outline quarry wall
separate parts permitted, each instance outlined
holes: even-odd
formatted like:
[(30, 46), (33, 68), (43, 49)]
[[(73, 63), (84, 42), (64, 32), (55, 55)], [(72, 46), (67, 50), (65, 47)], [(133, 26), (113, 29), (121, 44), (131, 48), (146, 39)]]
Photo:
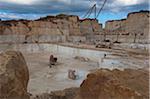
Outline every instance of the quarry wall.
[(15, 35), (0, 35), (0, 44), (3, 43), (15, 43), (20, 42), (21, 43), (25, 42), (25, 35), (17, 35), (13, 34)]
[[(104, 35), (97, 35), (89, 36), (91, 35), (87, 36), (69, 36), (67, 39), (66, 36), (62, 35), (50, 35), (48, 34), (36, 35), (37, 34), (29, 36), (23, 35), (0, 35), (0, 44), (5, 43), (57, 43), (68, 42), (66, 41), (75, 43), (78, 42), (84, 43), (87, 42), (99, 42), (104, 40)], [(133, 43), (134, 41), (134, 35), (130, 36), (131, 35), (119, 35), (118, 38), (118, 42), (129, 43)], [(149, 40), (144, 37), (145, 36), (140, 37), (142, 36), (137, 36), (136, 39), (136, 43), (148, 43)], [(111, 42), (115, 42), (117, 39), (117, 35), (106, 35), (105, 38), (106, 40), (110, 40)]]
[(66, 42), (66, 37), (62, 35), (53, 35), (45, 34), (39, 35), (35, 34), (30, 36), (22, 35), (17, 35), (13, 34), (15, 35), (0, 35), (0, 44), (5, 43), (53, 43)]
[(139, 12), (133, 12), (128, 14), (126, 19), (116, 20), (107, 21), (105, 26), (105, 30), (109, 31), (110, 33), (119, 32), (122, 34), (128, 34), (133, 35), (135, 34), (143, 36), (148, 36), (149, 32), (148, 27), (149, 29), (149, 18), (150, 14), (149, 11), (141, 11)]
[[(76, 48), (59, 45), (53, 44), (0, 44), (0, 52), (8, 50), (12, 50), (12, 49), (16, 51), (20, 51), (24, 53), (35, 53), (44, 52), (53, 53), (57, 53), (61, 54), (65, 56), (66, 55), (73, 57), (78, 56), (85, 57), (93, 60), (97, 60), (98, 61), (99, 59), (104, 57), (104, 54), (109, 54), (112, 52), (100, 51), (88, 49)], [(139, 47), (141, 49), (145, 48), (148, 49), (147, 45), (143, 45), (143, 44), (138, 45), (132, 44), (131, 47)], [(130, 45), (125, 45), (124, 48), (126, 48)]]
[(98, 60), (99, 58), (105, 56), (103, 55), (109, 53), (104, 51), (99, 51), (87, 49), (83, 49), (70, 47), (64, 46), (53, 44), (16, 44), (18, 45), (14, 44), (0, 44), (0, 52), (3, 51), (9, 50), (12, 49), (16, 51), (20, 51), (24, 53), (24, 52), (26, 53), (30, 53), (45, 52), (58, 53), (63, 55), (67, 55), (72, 57), (79, 56), (86, 57), (94, 60)]
[[(0, 34), (23, 34), (27, 35), (38, 34), (42, 34), (59, 35), (72, 36), (72, 35), (76, 36), (80, 36), (84, 34), (91, 33), (97, 34), (102, 28), (96, 19), (89, 19), (81, 20), (77, 17), (79, 16), (67, 15), (59, 15), (55, 16), (49, 16), (36, 20), (32, 21), (22, 20), (14, 21), (16, 20), (6, 21), (1, 21), (0, 24)], [(90, 30), (87, 30), (88, 29)]]
[(86, 37), (84, 36), (70, 36), (68, 39), (69, 42), (86, 42)]
[(106, 22), (104, 30), (102, 27), (102, 24), (99, 24), (98, 20), (94, 19), (81, 19), (80, 20), (78, 16), (70, 15), (66, 15), (62, 14), (55, 16), (49, 16), (45, 17), (35, 20), (20, 20), (0, 21), (0, 43), (7, 42), (31, 42), (59, 42), (63, 42), (67, 41), (74, 42), (78, 42), (82, 41), (83, 42), (88, 41), (92, 42), (103, 41), (104, 39), (108, 39), (113, 42), (117, 40), (121, 42), (130, 43), (136, 42), (139, 43), (147, 43), (150, 41), (149, 38), (149, 27), (150, 29), (149, 22), (149, 18), (150, 14), (149, 11), (141, 11), (139, 12), (135, 12), (129, 13), (126, 19), (116, 20), (111, 20)]

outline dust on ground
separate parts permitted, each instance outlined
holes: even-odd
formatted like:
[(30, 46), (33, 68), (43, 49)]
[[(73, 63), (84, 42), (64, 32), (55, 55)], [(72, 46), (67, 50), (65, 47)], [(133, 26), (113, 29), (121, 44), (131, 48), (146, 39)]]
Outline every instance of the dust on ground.
[[(102, 68), (106, 68), (113, 69), (117, 68), (119, 69), (130, 68), (135, 69), (140, 68), (144, 68), (148, 70), (149, 66), (148, 64), (149, 60), (147, 56), (139, 54), (138, 55), (134, 53), (130, 53), (130, 51), (125, 51), (127, 52), (122, 52), (118, 53), (114, 52), (110, 53), (107, 54), (106, 58), (104, 58), (102, 63), (99, 62), (99, 59), (95, 60), (91, 59), (88, 59), (88, 61), (84, 61), (74, 58), (77, 56), (71, 56), (62, 54), (54, 53), (41, 52), (35, 53), (23, 53), (27, 62), (29, 68), (30, 74), (30, 79), (28, 87), (28, 91), (33, 94), (35, 94), (48, 93), (52, 91), (61, 90), (72, 87), (79, 87), (82, 82), (86, 77), (87, 74), (97, 69)], [(58, 62), (56, 66), (54, 66), (51, 68), (49, 68), (49, 56), (52, 54), (58, 58)], [(76, 70), (76, 74), (80, 77), (76, 80), (72, 80), (68, 78), (68, 70), (71, 69)]]

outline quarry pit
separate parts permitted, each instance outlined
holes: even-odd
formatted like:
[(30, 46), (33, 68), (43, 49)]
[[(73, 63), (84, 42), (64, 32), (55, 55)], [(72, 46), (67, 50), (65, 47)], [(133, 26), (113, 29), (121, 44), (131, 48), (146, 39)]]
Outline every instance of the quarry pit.
[[(2, 84), (2, 92), (0, 89), (0, 99), (9, 95), (12, 99), (11, 95), (22, 97), (18, 99), (30, 99), (26, 97), (30, 97), (32, 99), (149, 99), (149, 51), (150, 40), (149, 37), (149, 11), (141, 11), (139, 12), (133, 12), (128, 14), (126, 19), (116, 20), (108, 20), (105, 25), (105, 28), (103, 28), (101, 23), (99, 23), (97, 19), (81, 19), (75, 15), (66, 15), (62, 14), (54, 16), (49, 16), (45, 17), (35, 20), (20, 20), (0, 21), (0, 84)], [(51, 66), (50, 59), (51, 55), (53, 55), (57, 62)], [(69, 73), (70, 71), (75, 73), (75, 79), (70, 79)], [(11, 92), (8, 95), (7, 92)]]
[[(131, 51), (122, 51), (124, 50), (118, 52), (117, 50), (99, 49), (99, 51), (97, 50), (91, 49), (91, 47), (88, 48), (90, 49), (84, 49), (73, 47), (54, 44), (5, 44), (1, 44), (0, 51), (12, 50), (21, 51), (23, 54), (27, 63), (29, 70), (30, 78), (28, 86), (28, 92), (29, 92), (35, 95), (38, 94), (46, 93), (50, 93), (51, 91), (55, 91), (64, 89), (72, 87), (79, 87), (83, 80), (86, 78), (87, 74), (88, 74), (98, 69), (102, 68), (106, 68), (111, 70), (116, 69), (118, 69), (123, 70), (127, 68), (136, 69), (148, 69), (149, 63), (148, 57), (145, 52), (143, 55), (143, 50), (139, 52), (142, 53), (138, 55), (134, 52), (140, 51), (139, 50), (136, 51), (135, 49)], [(55, 67), (50, 68), (49, 65), (49, 59), (50, 55), (54, 55), (58, 58), (58, 62)], [(78, 79), (76, 80), (72, 80), (68, 78), (68, 70), (71, 70), (69, 69), (75, 70), (77, 75), (78, 75)], [(106, 56), (104, 59), (104, 54), (106, 54)], [(103, 58), (103, 62), (101, 62), (102, 57)], [(79, 58), (74, 58), (77, 57)]]

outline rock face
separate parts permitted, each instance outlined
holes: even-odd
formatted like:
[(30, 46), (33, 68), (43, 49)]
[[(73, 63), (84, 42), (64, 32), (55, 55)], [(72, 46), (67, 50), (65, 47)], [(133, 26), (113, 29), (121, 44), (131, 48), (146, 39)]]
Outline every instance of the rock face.
[(0, 22), (0, 34), (8, 34), (6, 35), (11, 34), (18, 34), (22, 35), (23, 34), (27, 34), (30, 30), (27, 25), (27, 23), (30, 21), (25, 20), (21, 20), (17, 21), (14, 20), (10, 21), (4, 21)]
[(28, 99), (27, 88), (28, 83), (29, 79), (29, 73), (25, 60), (23, 56), (20, 52), (8, 51), (4, 53), (1, 53), (0, 56), (0, 99)]
[[(78, 16), (71, 15), (67, 15), (59, 14), (61, 15), (53, 16), (48, 16), (37, 20), (31, 21), (23, 20), (13, 21), (15, 20), (9, 21), (4, 21), (0, 22), (0, 34), (22, 34), (26, 35), (39, 34), (44, 34), (57, 35), (74, 36), (72, 35), (77, 36), (82, 35), (87, 33), (87, 29), (90, 29), (91, 33), (95, 33), (95, 34), (102, 29), (97, 20), (93, 19), (80, 20)], [(89, 34), (89, 31), (88, 32)]]
[[(117, 70), (110, 71), (110, 70), (103, 69), (96, 72), (92, 73), (88, 75), (86, 80), (84, 80), (80, 87), (79, 96), (78, 96), (74, 99), (148, 99), (148, 79), (148, 73), (143, 73), (143, 71), (137, 70), (133, 70), (127, 69), (123, 71)], [(143, 79), (142, 76), (145, 77), (146, 77), (147, 81), (141, 80)], [(145, 75), (147, 76), (144, 76)]]
[[(35, 20), (18, 20), (4, 21), (0, 21), (0, 43), (9, 43), (16, 42), (15, 40), (20, 43), (25, 42), (30, 43), (41, 42), (39, 43), (64, 42), (69, 41), (73, 42), (77, 42), (81, 41), (86, 42), (91, 41), (95, 42), (99, 41), (103, 41), (103, 38), (108, 39), (112, 42), (116, 42), (135, 43), (148, 43), (150, 42), (148, 37), (149, 33), (149, 20), (150, 12), (148, 11), (142, 11), (138, 12), (135, 12), (129, 13), (126, 19), (116, 20), (107, 21), (105, 24), (105, 28), (103, 30), (102, 24), (99, 24), (98, 20), (94, 19), (79, 19), (79, 17), (74, 15), (66, 15), (62, 14), (54, 16), (49, 16), (45, 17)], [(12, 34), (17, 36), (13, 38), (11, 38)], [(23, 37), (21, 40), (17, 40), (22, 37)]]
[(135, 32), (136, 33), (140, 35), (143, 35), (148, 36), (149, 31), (147, 31), (147, 29), (149, 26), (149, 20), (150, 12), (148, 11), (141, 11), (139, 12), (133, 12), (128, 14), (127, 19), (118, 20), (114, 20), (108, 21), (106, 22), (105, 29), (111, 31), (118, 31), (123, 34), (124, 33), (128, 33), (132, 35), (133, 33), (133, 36)]
[(91, 34), (95, 35), (98, 35), (102, 29), (102, 27), (99, 23), (98, 25), (98, 21), (94, 19), (83, 19), (85, 20), (80, 20), (80, 30), (82, 35), (93, 35)]

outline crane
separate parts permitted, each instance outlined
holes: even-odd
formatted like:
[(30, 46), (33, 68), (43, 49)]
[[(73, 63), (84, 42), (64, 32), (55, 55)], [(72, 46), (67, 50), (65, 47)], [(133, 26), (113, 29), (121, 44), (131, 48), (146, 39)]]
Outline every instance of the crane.
[[(96, 20), (99, 16), (105, 5), (107, 1), (108, 0), (104, 0), (104, 1), (101, 7), (98, 12), (97, 14), (97, 4), (95, 3), (87, 12), (83, 17), (83, 18), (87, 18), (90, 17), (91, 13), (92, 15), (92, 11), (94, 11), (94, 17)], [(89, 1), (91, 2), (92, 0)]]

